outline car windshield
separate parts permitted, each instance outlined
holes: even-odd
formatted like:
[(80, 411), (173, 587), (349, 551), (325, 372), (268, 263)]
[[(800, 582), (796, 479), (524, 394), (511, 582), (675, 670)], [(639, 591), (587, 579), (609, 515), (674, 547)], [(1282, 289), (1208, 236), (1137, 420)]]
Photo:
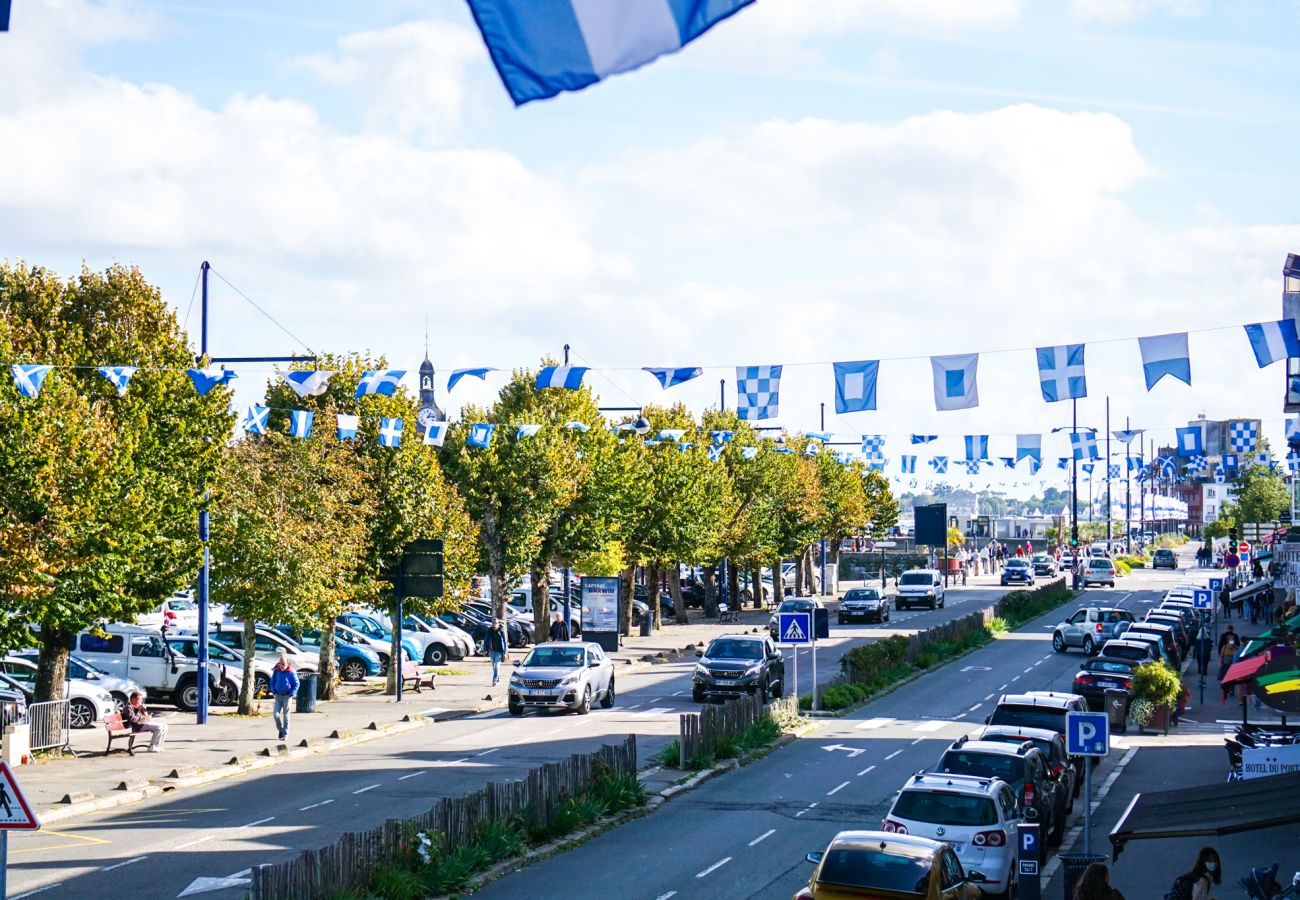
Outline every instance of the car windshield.
[(730, 639), (716, 639), (708, 647), (705, 656), (712, 659), (758, 659), (762, 658), (761, 645), (758, 641)]
[(1025, 776), (1023, 758), (1004, 754), (957, 751), (949, 751), (943, 755), (940, 768), (945, 772), (974, 775), (986, 777), (995, 777), (1012, 784), (1022, 781)]
[(1110, 569), (1111, 564), (1108, 560), (1102, 559), (1094, 559), (1089, 561), (1089, 567), (1096, 569)]
[(1099, 612), (1099, 617), (1100, 621), (1106, 624), (1114, 624), (1123, 621), (1132, 621), (1131, 616), (1125, 613), (1111, 610), (1108, 610)]
[(1012, 559), (1007, 561), (1006, 566), (1007, 568), (1016, 567), (1025, 567), (1029, 565), (1029, 563), (1022, 559)]
[(994, 710), (989, 724), (998, 725), (1011, 725), (1046, 729), (1063, 734), (1065, 711), (1046, 707), (999, 706)]
[(844, 597), (844, 601), (865, 601), (869, 600), (873, 601), (879, 599), (879, 594), (876, 590), (858, 589), (848, 591)]
[(1042, 554), (1033, 556), (1033, 562), (1038, 563), (1046, 563), (1052, 561), (1050, 557)]
[(919, 790), (904, 790), (899, 796), (889, 816), (910, 820), (950, 826), (992, 826), (998, 823), (996, 808), (992, 800), (986, 797), (941, 791)]
[(1126, 663), (1099, 659), (1094, 659), (1085, 663), (1085, 671), (1109, 673), (1130, 676), (1132, 675), (1132, 666)]
[(1168, 549), (1159, 549), (1155, 551), (1155, 556), (1165, 558), (1174, 556), (1173, 551)]
[(1019, 745), (1028, 740), (1049, 759), (1053, 758), (1054, 754), (1052, 742), (1044, 739), (1025, 737), (1014, 735), (985, 734), (981, 736), (979, 740)]
[(1148, 658), (1149, 652), (1142, 648), (1126, 646), (1107, 646), (1103, 648), (1107, 655), (1116, 657), (1127, 660), (1140, 661)]
[(924, 895), (928, 891), (931, 872), (931, 860), (925, 857), (897, 855), (877, 849), (833, 848), (825, 854), (817, 879), (820, 884)]
[(898, 583), (901, 585), (928, 585), (932, 583), (932, 576), (922, 573), (904, 573), (900, 578)]
[(523, 663), (524, 667), (581, 667), (584, 663), (585, 650), (578, 647), (552, 647), (543, 646), (533, 649)]
[(786, 600), (780, 605), (779, 612), (786, 612), (807, 611), (813, 608), (812, 602), (807, 600)]
[(194, 602), (189, 600), (170, 600), (167, 605), (170, 610), (174, 612), (185, 612), (192, 611), (196, 609)]

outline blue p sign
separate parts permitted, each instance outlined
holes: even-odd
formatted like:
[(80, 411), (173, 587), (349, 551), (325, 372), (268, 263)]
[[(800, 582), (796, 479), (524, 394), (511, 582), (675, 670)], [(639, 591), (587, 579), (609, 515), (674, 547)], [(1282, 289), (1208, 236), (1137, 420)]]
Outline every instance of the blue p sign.
[(1222, 591), (1224, 586), (1224, 578), (1211, 578), (1209, 581), (1209, 588), (1216, 593)]
[(1212, 607), (1214, 594), (1210, 589), (1198, 589), (1193, 592), (1193, 600), (1194, 608), (1199, 609), (1208, 609)]
[(1109, 751), (1109, 720), (1107, 712), (1068, 712), (1066, 724), (1067, 751), (1072, 755), (1081, 756), (1106, 756)]

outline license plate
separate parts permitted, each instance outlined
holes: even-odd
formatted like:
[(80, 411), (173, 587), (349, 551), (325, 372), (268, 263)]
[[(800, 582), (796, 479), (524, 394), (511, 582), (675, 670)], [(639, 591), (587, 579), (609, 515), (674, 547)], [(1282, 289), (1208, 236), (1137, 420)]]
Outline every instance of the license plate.
[(536, 691), (532, 691), (527, 694), (528, 698), (542, 699), (546, 699), (550, 698), (550, 694), (546, 692)]
[(943, 841), (947, 844), (959, 855), (964, 848), (964, 842)]
[(729, 686), (735, 683), (735, 679), (716, 679), (716, 683), (720, 686)]

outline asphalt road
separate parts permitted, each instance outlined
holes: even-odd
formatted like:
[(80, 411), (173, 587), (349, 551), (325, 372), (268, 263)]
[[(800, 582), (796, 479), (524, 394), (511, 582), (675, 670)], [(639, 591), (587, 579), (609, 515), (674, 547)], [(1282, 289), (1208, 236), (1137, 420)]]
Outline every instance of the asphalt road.
[[(67, 821), (34, 834), (15, 835), (10, 841), (9, 896), (88, 898), (129, 896), (176, 897), (186, 893), (214, 898), (243, 897), (247, 869), (329, 843), (344, 831), (375, 827), (388, 818), (410, 816), (427, 809), (435, 797), (468, 794), (489, 780), (511, 780), (545, 761), (594, 748), (607, 738), (636, 733), (644, 762), (677, 734), (678, 714), (698, 708), (689, 698), (692, 660), (619, 676), (619, 702), (612, 710), (595, 710), (588, 716), (530, 715), (518, 720), (500, 710), (435, 725), (369, 743)], [(897, 613), (885, 625), (832, 626), (832, 639), (819, 653), (819, 681), (833, 676), (841, 653), (861, 640), (940, 623), (990, 602), (1003, 592), (997, 589), (973, 589), (951, 593), (944, 610)], [(800, 654), (800, 688), (806, 692), (811, 668), (808, 650)]]

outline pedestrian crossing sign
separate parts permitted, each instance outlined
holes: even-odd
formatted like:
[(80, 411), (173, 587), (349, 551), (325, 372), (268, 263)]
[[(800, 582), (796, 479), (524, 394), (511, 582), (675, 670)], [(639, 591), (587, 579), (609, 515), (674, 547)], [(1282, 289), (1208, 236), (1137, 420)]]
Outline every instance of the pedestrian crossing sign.
[(21, 790), (8, 763), (0, 761), (0, 830), (36, 830), (41, 827), (38, 819)]
[(798, 645), (812, 644), (812, 616), (810, 611), (801, 612), (784, 612), (778, 613), (778, 628), (779, 642), (783, 644)]

